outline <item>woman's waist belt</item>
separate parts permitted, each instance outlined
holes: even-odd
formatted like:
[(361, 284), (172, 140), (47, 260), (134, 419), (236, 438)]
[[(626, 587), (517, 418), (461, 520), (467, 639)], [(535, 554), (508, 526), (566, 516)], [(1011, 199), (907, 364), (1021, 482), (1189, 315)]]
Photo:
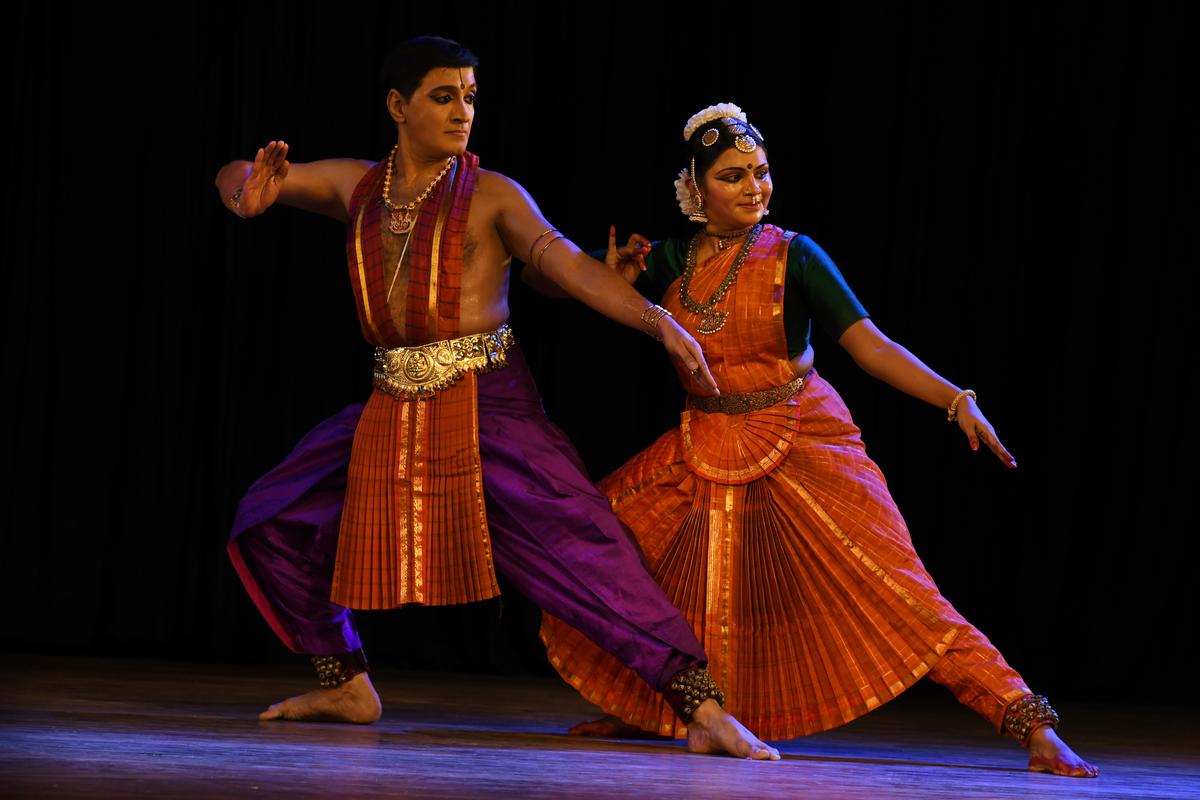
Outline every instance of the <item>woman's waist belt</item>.
[(408, 347), (376, 348), (373, 383), (376, 388), (402, 399), (424, 399), (456, 382), (468, 371), (483, 373), (504, 367), (507, 363), (507, 350), (516, 343), (508, 323), (493, 331)]
[(754, 412), (773, 406), (785, 401), (803, 389), (808, 373), (785, 384), (760, 391), (712, 396), (689, 395), (687, 403), (689, 408), (708, 413), (739, 414)]

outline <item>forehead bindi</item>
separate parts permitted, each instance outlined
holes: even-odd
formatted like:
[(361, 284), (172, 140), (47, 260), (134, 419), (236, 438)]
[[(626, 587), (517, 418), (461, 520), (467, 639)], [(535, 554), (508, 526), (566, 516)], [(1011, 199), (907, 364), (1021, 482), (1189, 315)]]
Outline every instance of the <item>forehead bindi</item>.
[(732, 148), (721, 155), (714, 164), (714, 171), (736, 170), (741, 171), (752, 171), (766, 166), (767, 160), (765, 151), (760, 147), (755, 153), (748, 156)]
[(431, 92), (438, 89), (447, 91), (454, 90), (466, 92), (476, 92), (476, 82), (473, 68), (440, 67), (431, 70), (425, 75), (419, 90), (423, 92)]

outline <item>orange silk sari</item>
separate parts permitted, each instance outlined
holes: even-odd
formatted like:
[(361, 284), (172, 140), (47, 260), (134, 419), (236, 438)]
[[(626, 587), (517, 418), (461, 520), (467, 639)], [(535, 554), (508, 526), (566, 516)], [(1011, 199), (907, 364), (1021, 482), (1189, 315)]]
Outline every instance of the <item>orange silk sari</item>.
[[(710, 657), (709, 669), (728, 695), (727, 709), (763, 739), (783, 739), (819, 732), (848, 722), (890, 700), (928, 673), (968, 625), (940, 594), (915, 553), (907, 529), (842, 400), (829, 384), (812, 372), (803, 390), (780, 405), (744, 415), (683, 411), (680, 428), (668, 432), (600, 484), (621, 520), (633, 530), (655, 579), (688, 620)], [(664, 304), (697, 339), (724, 394), (759, 391), (785, 384), (797, 375), (788, 358), (782, 316), (789, 233), (767, 225), (719, 308), (731, 312), (723, 329), (709, 336), (697, 333), (700, 317), (680, 307), (678, 279), (668, 290)], [(552, 664), (583, 696), (610, 714), (647, 731), (682, 737), (687, 731), (658, 694), (573, 629), (547, 615), (541, 631)], [(725, 276), (737, 251), (729, 250), (697, 268), (689, 294), (700, 302), (708, 298)], [(1004, 704), (1027, 692), (1016, 673), (1000, 671), (993, 704), (977, 709), (998, 721)]]

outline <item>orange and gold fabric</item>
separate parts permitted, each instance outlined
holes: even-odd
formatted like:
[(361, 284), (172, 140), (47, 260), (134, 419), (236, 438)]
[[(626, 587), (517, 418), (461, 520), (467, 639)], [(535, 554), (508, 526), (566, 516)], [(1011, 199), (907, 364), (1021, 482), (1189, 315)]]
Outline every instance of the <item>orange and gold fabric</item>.
[[(468, 370), (461, 380), (423, 399), (400, 399), (375, 388), (355, 432), (331, 594), (332, 601), (351, 608), (382, 609), (413, 603), (450, 605), (498, 596), (485, 511), (478, 441), (476, 376)], [(353, 194), (347, 244), (350, 277), (363, 334), (374, 346), (391, 348), (453, 338), (459, 336), (459, 305), (468, 212), (478, 173), (478, 157), (465, 152), (421, 206), (409, 243), (405, 293), (387, 298), (397, 264), (385, 264), (382, 227), (387, 213), (381, 194), (387, 162), (382, 160), (365, 175)], [(388, 303), (403, 305), (402, 314)]]
[[(999, 726), (1006, 704), (1028, 692), (1020, 678), (940, 594), (915, 553), (905, 525), (842, 400), (814, 371), (801, 391), (782, 404), (744, 415), (684, 410), (680, 424), (600, 484), (621, 520), (633, 530), (655, 579), (688, 620), (710, 657), (709, 669), (728, 696), (727, 709), (762, 738), (783, 739), (819, 732), (848, 722), (890, 700), (927, 674), (950, 679), (962, 699)], [(789, 233), (767, 225), (721, 307), (732, 312), (721, 332), (698, 335), (699, 317), (680, 307), (678, 281), (669, 288), (663, 303), (701, 343), (718, 385), (725, 394), (767, 390), (796, 378), (783, 334), (782, 305)], [(687, 731), (661, 699), (613, 659), (564, 623), (547, 615), (541, 629), (551, 662), (563, 677), (599, 708), (647, 731), (682, 737)], [(729, 250), (696, 269), (691, 296), (705, 300), (721, 282), (735, 254)], [(950, 657), (965, 665), (960, 671), (941, 664)], [(994, 670), (975, 670), (970, 663), (988, 663)]]

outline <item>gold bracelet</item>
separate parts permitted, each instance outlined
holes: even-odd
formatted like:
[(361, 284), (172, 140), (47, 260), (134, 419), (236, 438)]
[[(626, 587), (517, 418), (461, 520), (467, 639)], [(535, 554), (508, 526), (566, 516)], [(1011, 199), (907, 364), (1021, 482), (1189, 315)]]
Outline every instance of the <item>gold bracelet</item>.
[(968, 396), (972, 398), (976, 398), (976, 391), (969, 389), (958, 392), (947, 409), (947, 421), (953, 422), (956, 419), (959, 405), (963, 398)]
[(567, 238), (564, 235), (560, 234), (559, 235), (552, 237), (542, 248), (534, 259), (534, 265), (537, 269), (541, 270), (541, 259), (548, 248), (557, 241)]
[(644, 309), (641, 315), (641, 321), (648, 329), (648, 333), (661, 342), (661, 337), (658, 332), (657, 325), (660, 320), (665, 316), (673, 318), (673, 315), (666, 309), (656, 304), (652, 304)]
[(557, 232), (557, 229), (552, 228), (548, 228), (537, 237), (531, 243), (529, 250), (529, 258), (526, 263), (532, 264), (533, 260), (533, 252), (534, 248), (540, 240), (550, 233)]

